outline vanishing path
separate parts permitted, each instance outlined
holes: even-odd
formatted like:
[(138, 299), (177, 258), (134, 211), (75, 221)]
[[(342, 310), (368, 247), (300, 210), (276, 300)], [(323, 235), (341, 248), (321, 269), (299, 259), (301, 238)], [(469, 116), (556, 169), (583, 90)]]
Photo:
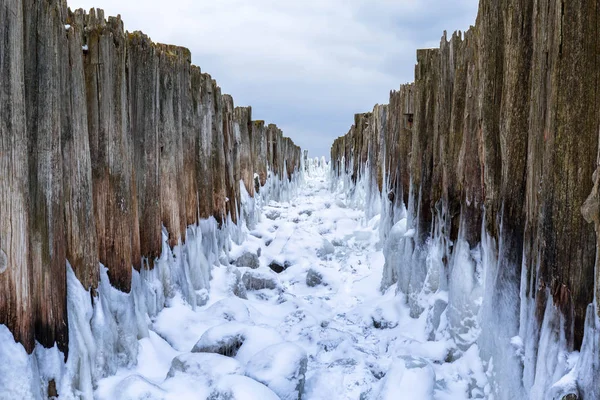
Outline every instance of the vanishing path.
[[(293, 201), (265, 205), (261, 220), (241, 246), (233, 245), (229, 255), (220, 266), (213, 269), (209, 304), (194, 311), (176, 295), (152, 323), (150, 338), (142, 339), (137, 367), (120, 370), (116, 376), (102, 380), (96, 396), (103, 398), (162, 398), (167, 399), (206, 398), (225, 399), (227, 390), (237, 399), (267, 398), (248, 379), (237, 376), (244, 374), (268, 379), (295, 365), (294, 354), (280, 347), (274, 358), (257, 364), (255, 354), (280, 342), (296, 344), (306, 352), (307, 360), (303, 399), (397, 399), (402, 392), (412, 399), (453, 399), (480, 397), (478, 386), (484, 379), (480, 371), (472, 371), (473, 365), (480, 366), (475, 351), (453, 363), (445, 363), (452, 346), (451, 341), (442, 336), (428, 342), (426, 315), (416, 320), (411, 318), (403, 296), (395, 294), (395, 286), (382, 295), (379, 290), (384, 262), (379, 240), (378, 217), (366, 222), (363, 211), (347, 207), (344, 193), (331, 193), (328, 170), (319, 170), (308, 175)], [(216, 360), (208, 368), (198, 361), (196, 366), (178, 374), (169, 371), (174, 356), (186, 357), (202, 336), (204, 344), (219, 346), (235, 337), (243, 339), (228, 351), (237, 360), (235, 366)], [(289, 388), (293, 399), (294, 386), (284, 379), (274, 378), (272, 388)], [(259, 268), (244, 267), (256, 261), (250, 254), (259, 254)], [(239, 279), (241, 274), (252, 276), (253, 280)], [(275, 274), (270, 266), (283, 271)], [(235, 375), (224, 380), (221, 375)], [(266, 368), (263, 374), (256, 369)]]

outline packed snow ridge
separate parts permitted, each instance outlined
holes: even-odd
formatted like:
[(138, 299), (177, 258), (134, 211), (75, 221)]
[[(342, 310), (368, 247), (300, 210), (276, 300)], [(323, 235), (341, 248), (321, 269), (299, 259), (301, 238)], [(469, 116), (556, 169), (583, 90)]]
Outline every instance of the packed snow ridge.
[[(354, 208), (344, 192), (331, 193), (328, 166), (312, 162), (295, 199), (283, 202), (271, 201), (262, 207), (260, 219), (241, 244), (231, 243), (229, 254), (221, 254), (219, 265), (212, 269), (208, 303), (194, 309), (178, 290), (167, 301), (167, 306), (150, 321), (149, 336), (140, 340), (136, 367), (121, 368), (112, 376), (100, 380), (94, 396), (101, 399), (392, 399), (402, 394), (414, 399), (452, 399), (484, 397), (487, 383), (476, 344), (456, 358), (457, 346), (445, 331), (445, 316), (412, 318), (405, 296), (396, 295), (396, 287), (390, 287), (382, 294), (380, 290), (384, 260), (379, 238), (379, 215), (366, 220), (363, 209)], [(429, 301), (434, 303), (439, 295), (433, 293)]]

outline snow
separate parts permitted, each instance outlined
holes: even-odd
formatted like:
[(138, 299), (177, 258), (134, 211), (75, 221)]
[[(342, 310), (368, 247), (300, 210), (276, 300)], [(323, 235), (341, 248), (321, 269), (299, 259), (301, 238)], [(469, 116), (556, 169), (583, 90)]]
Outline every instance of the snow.
[[(178, 255), (173, 259), (165, 250), (158, 265), (165, 269), (150, 280), (166, 288), (165, 307), (149, 314), (148, 335), (138, 339), (137, 364), (119, 366), (115, 373), (99, 380), (93, 396), (100, 399), (108, 399), (126, 393), (134, 398), (148, 395), (152, 398), (206, 398), (217, 396), (239, 398), (328, 399), (392, 398), (399, 390), (415, 398), (461, 399), (484, 392), (487, 382), (478, 348), (474, 344), (461, 351), (450, 333), (446, 308), (449, 299), (447, 290), (437, 290), (433, 283), (418, 298), (419, 307), (433, 311), (414, 316), (408, 299), (393, 282), (384, 293), (380, 291), (385, 259), (380, 237), (381, 219), (378, 215), (367, 216), (359, 205), (360, 196), (350, 197), (344, 190), (331, 192), (327, 166), (315, 162), (304, 177), (285, 190), (275, 184), (264, 188), (256, 202), (259, 216), (246, 215), (253, 223), (224, 239), (215, 231), (206, 228), (195, 236), (198, 240), (175, 250)], [(202, 260), (196, 268), (200, 277), (209, 279), (189, 288), (185, 283), (190, 280), (167, 271), (187, 271), (184, 265), (193, 265), (199, 256)], [(413, 235), (405, 218), (397, 221), (391, 234), (409, 241)], [(207, 304), (201, 304), (193, 294), (196, 287), (208, 291)], [(324, 284), (308, 286), (308, 272), (320, 274)], [(285, 267), (277, 274), (268, 267), (273, 262)], [(242, 281), (247, 285), (244, 295), (234, 290)], [(235, 262), (244, 257), (253, 262)]]
[(226, 375), (220, 379), (212, 393), (210, 398), (221, 399), (244, 400), (279, 400), (279, 398), (272, 390), (252, 379), (238, 375)]
[(401, 358), (393, 363), (382, 381), (380, 392), (376, 398), (383, 400), (393, 400), (398, 398), (398, 394), (400, 393), (411, 398), (420, 399), (428, 399), (433, 398), (435, 378), (435, 374), (430, 364), (424, 359), (405, 357), (407, 358)]
[(0, 399), (5, 400), (14, 399), (41, 398), (41, 394), (35, 384), (35, 366), (23, 347), (15, 342), (12, 334), (5, 325), (0, 325)]
[(303, 391), (305, 382), (305, 376), (307, 365), (307, 353), (300, 347), (292, 343), (281, 343), (266, 348), (253, 356), (246, 366), (247, 375), (255, 380), (264, 384), (276, 393), (283, 400), (297, 400), (301, 395)]
[(283, 340), (277, 331), (271, 328), (258, 326), (254, 326), (237, 322), (227, 322), (208, 329), (202, 336), (191, 351), (198, 352), (216, 353), (235, 358), (244, 364), (248, 362), (252, 356), (270, 345), (282, 342)]
[(189, 374), (197, 377), (229, 375), (244, 375), (244, 367), (240, 362), (230, 357), (212, 353), (185, 353), (173, 359), (167, 377), (172, 377), (178, 374)]
[[(380, 239), (380, 219), (377, 214), (369, 218), (344, 191), (331, 192), (327, 169), (312, 166), (294, 197), (280, 193), (276, 196), (280, 201), (271, 200), (262, 204), (260, 216), (252, 227), (239, 235), (243, 240), (230, 242), (225, 258), (216, 254), (211, 273), (208, 304), (191, 307), (181, 290), (176, 290), (164, 309), (151, 318), (150, 333), (164, 340), (141, 339), (137, 366), (120, 368), (115, 376), (102, 379), (95, 394), (98, 398), (109, 398), (119, 384), (135, 379), (127, 386), (168, 398), (175, 393), (182, 398), (200, 394), (228, 393), (241, 399), (250, 394), (295, 399), (301, 394), (304, 399), (327, 399), (392, 398), (399, 389), (415, 398), (468, 398), (475, 393), (483, 393), (487, 382), (477, 346), (473, 345), (461, 353), (449, 332), (446, 314), (447, 292), (431, 289), (418, 300), (424, 307), (438, 310), (436, 314), (423, 313), (414, 318), (406, 297), (393, 285), (382, 294), (380, 290), (385, 259)], [(252, 282), (247, 279), (246, 299), (237, 297), (231, 288), (232, 282), (239, 282), (236, 273), (254, 278)], [(258, 269), (231, 265), (245, 254), (258, 254)], [(405, 218), (394, 227), (395, 234), (409, 239), (412, 235)], [(309, 286), (306, 279), (309, 271), (321, 273), (325, 284)], [(217, 357), (209, 363), (215, 368), (204, 368), (199, 355)], [(287, 267), (277, 274), (268, 267), (274, 261)], [(255, 287), (253, 281), (260, 278), (276, 284)], [(225, 366), (223, 359), (236, 361), (235, 366)], [(204, 376), (189, 385), (190, 376)], [(189, 366), (173, 370), (173, 365), (184, 363)], [(141, 364), (155, 365), (151, 372)], [(306, 372), (301, 371), (305, 354)], [(305, 376), (303, 385), (299, 385), (301, 375)]]
[[(460, 237), (450, 245), (437, 230), (424, 246), (417, 248), (414, 218), (404, 207), (391, 210), (387, 195), (379, 198), (372, 179), (367, 174), (354, 185), (347, 176), (332, 180), (325, 160), (310, 160), (305, 173), (296, 175), (291, 182), (272, 175), (254, 199), (249, 197), (242, 182), (241, 221), (237, 226), (228, 221), (221, 229), (213, 218), (187, 228), (187, 242), (170, 249), (166, 242), (153, 270), (133, 271), (131, 293), (122, 293), (111, 287), (105, 267), (100, 267), (101, 282), (93, 301), (68, 267), (70, 354), (65, 365), (59, 350), (37, 347), (34, 355), (29, 357), (4, 326), (0, 325), (0, 359), (9, 361), (0, 363), (0, 398), (44, 398), (36, 382), (56, 381), (61, 398), (134, 399), (324, 399), (431, 399), (508, 398), (494, 390), (494, 379), (515, 379), (515, 390), (521, 390), (521, 365), (531, 354), (530, 332), (540, 335), (542, 345), (531, 367), (546, 371), (541, 378), (525, 373), (526, 385), (538, 399), (577, 391), (577, 382), (593, 382), (598, 349), (598, 318), (590, 307), (582, 354), (566, 351), (564, 338), (555, 338), (551, 327), (563, 323), (549, 304), (540, 333), (518, 328), (518, 310), (504, 328), (495, 313), (507, 313), (520, 305), (506, 301), (507, 310), (489, 310), (490, 288), (498, 271), (498, 246), (487, 236), (474, 247)], [(449, 246), (453, 246), (452, 258), (444, 262)], [(532, 304), (520, 304), (525, 313)]]

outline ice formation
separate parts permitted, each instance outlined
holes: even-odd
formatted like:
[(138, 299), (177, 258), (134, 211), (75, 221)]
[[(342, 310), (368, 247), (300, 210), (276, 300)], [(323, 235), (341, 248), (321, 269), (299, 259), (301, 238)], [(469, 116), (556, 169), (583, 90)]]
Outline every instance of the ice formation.
[[(30, 357), (6, 329), (0, 325), (0, 356), (11, 361), (0, 365), (0, 398), (44, 398), (51, 381), (62, 398), (135, 399), (225, 398), (242, 399), (394, 399), (400, 392), (415, 399), (521, 398), (560, 399), (569, 394), (595, 399), (600, 324), (590, 304), (582, 353), (569, 351), (567, 339), (556, 334), (565, 322), (548, 301), (539, 333), (541, 343), (536, 349), (528, 339), (536, 325), (529, 322), (534, 305), (522, 296), (519, 306), (497, 289), (502, 245), (483, 232), (481, 243), (472, 246), (459, 234), (457, 242), (450, 243), (439, 226), (421, 247), (415, 243), (419, 233), (409, 205), (392, 210), (385, 190), (380, 191), (366, 173), (353, 182), (349, 176), (331, 180), (330, 165), (316, 158), (290, 183), (267, 184), (254, 198), (244, 194), (237, 225), (230, 223), (220, 229), (212, 218), (188, 228), (186, 243), (169, 248), (165, 231), (163, 251), (153, 270), (134, 271), (129, 295), (112, 288), (105, 268), (101, 266), (101, 283), (96, 293), (86, 292), (68, 267), (70, 353), (67, 362), (57, 348), (45, 349), (39, 345)], [(276, 272), (269, 266), (275, 262), (286, 267)], [(496, 385), (507, 381), (514, 382), (510, 388)], [(448, 257), (449, 270), (445, 271), (443, 257)], [(276, 283), (258, 285), (260, 279)]]
[[(584, 341), (581, 352), (573, 351), (573, 344), (566, 335), (573, 330), (556, 306), (549, 288), (544, 289), (547, 300), (541, 323), (537, 323), (540, 314), (534, 299), (526, 295), (531, 289), (532, 280), (528, 278), (526, 268), (521, 269), (522, 276), (508, 276), (503, 242), (498, 243), (484, 230), (485, 216), (481, 228), (481, 242), (472, 247), (464, 238), (462, 221), (456, 242), (450, 241), (447, 233), (443, 231), (445, 210), (438, 210), (433, 219), (433, 226), (424, 243), (419, 244), (415, 239), (420, 235), (415, 206), (420, 200), (420, 193), (411, 191), (408, 196), (410, 204), (396, 204), (385, 194), (393, 192), (392, 185), (384, 174), (381, 192), (370, 175), (371, 168), (368, 161), (354, 168), (355, 159), (347, 161), (342, 155), (340, 162), (341, 168), (333, 172), (332, 190), (347, 194), (347, 204), (362, 208), (367, 216), (380, 213), (380, 233), (385, 259), (381, 285), (382, 292), (395, 287), (398, 295), (406, 301), (411, 317), (426, 320), (429, 340), (449, 340), (451, 344), (445, 360), (450, 362), (467, 357), (481, 357), (482, 369), (479, 373), (480, 380), (469, 386), (471, 398), (508, 399), (522, 398), (537, 399), (598, 398), (598, 361), (598, 318), (593, 304), (589, 305)], [(403, 388), (405, 369), (401, 363), (389, 372), (398, 375), (392, 384), (386, 381), (383, 388), (396, 384), (394, 393)], [(438, 398), (438, 395), (427, 394), (417, 398)], [(386, 171), (384, 159), (379, 170)], [(351, 176), (343, 170), (359, 172)], [(387, 398), (385, 393), (376, 398)]]

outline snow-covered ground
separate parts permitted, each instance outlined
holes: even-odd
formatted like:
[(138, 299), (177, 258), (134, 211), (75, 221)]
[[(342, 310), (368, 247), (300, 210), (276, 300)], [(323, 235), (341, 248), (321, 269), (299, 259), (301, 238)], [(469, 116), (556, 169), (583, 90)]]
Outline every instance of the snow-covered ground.
[[(411, 318), (407, 299), (392, 286), (380, 293), (384, 261), (379, 232), (379, 215), (367, 221), (363, 210), (352, 208), (344, 193), (331, 193), (328, 168), (316, 168), (306, 175), (296, 197), (289, 202), (272, 202), (263, 206), (260, 220), (241, 245), (232, 244), (232, 250), (220, 259), (220, 266), (212, 268), (209, 303), (195, 309), (186, 303), (181, 292), (167, 300), (167, 307), (151, 319), (149, 336), (140, 340), (137, 367), (119, 369), (115, 375), (100, 380), (94, 396), (101, 399), (298, 399), (301, 392), (303, 399), (461, 399), (486, 397), (487, 382), (477, 345), (459, 351), (446, 327), (445, 313), (436, 316), (435, 331), (431, 329), (431, 313), (424, 313), (418, 318)], [(428, 300), (433, 307), (441, 294), (434, 292)]]

